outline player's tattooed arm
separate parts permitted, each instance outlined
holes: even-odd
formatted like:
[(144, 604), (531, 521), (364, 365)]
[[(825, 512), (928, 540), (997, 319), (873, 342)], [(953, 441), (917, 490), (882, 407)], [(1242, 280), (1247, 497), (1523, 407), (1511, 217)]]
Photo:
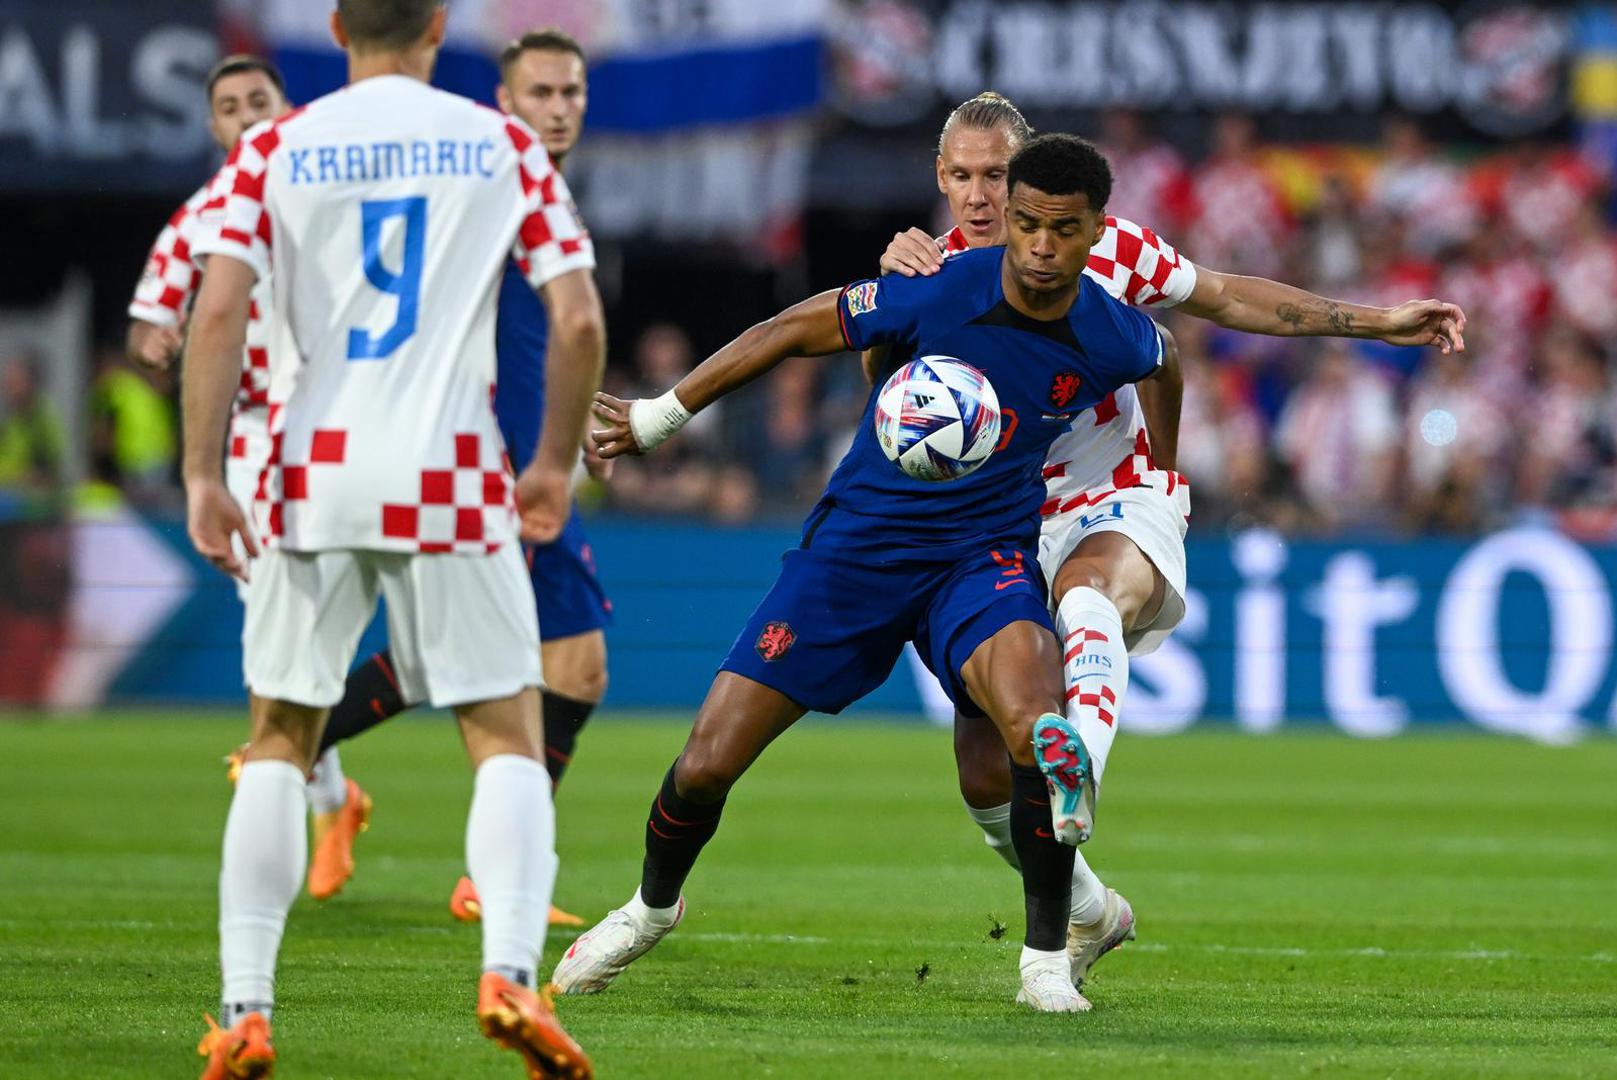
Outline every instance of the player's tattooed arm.
[(1183, 391), (1183, 376), (1179, 350), (1172, 334), (1160, 324), (1157, 329), (1162, 342), (1162, 362), (1153, 374), (1135, 384), (1144, 416), (1154, 462), (1158, 468), (1170, 471), (1176, 469), (1177, 449)]
[(649, 451), (678, 431), (696, 412), (769, 371), (788, 358), (829, 355), (847, 350), (838, 309), (841, 289), (832, 289), (800, 302), (768, 320), (750, 328), (699, 365), (662, 398), (629, 402), (604, 394), (596, 395), (595, 416), (603, 426), (591, 433), (604, 458)]
[(1464, 351), (1465, 314), (1458, 306), (1435, 300), (1412, 301), (1394, 308), (1375, 307), (1332, 300), (1274, 280), (1222, 273), (1198, 267), (1196, 285), (1180, 309), (1230, 329), (1276, 336), (1335, 336), (1377, 339), (1400, 345), (1434, 345), (1444, 352)]
[(195, 305), (183, 366), (182, 403), (184, 456), (183, 471), (188, 507), (188, 529), (195, 548), (220, 570), (245, 579), (247, 570), (235, 553), (231, 537), (239, 536), (248, 555), (257, 555), (257, 548), (242, 512), (223, 483), (224, 447), (232, 401), (238, 388), (255, 271), (244, 262), (223, 254), (212, 257)]

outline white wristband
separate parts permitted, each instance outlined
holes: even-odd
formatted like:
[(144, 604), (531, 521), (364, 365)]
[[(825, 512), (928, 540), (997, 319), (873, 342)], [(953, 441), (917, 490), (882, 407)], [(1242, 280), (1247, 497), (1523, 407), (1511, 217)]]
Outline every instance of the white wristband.
[(640, 451), (650, 451), (674, 435), (691, 419), (692, 415), (679, 401), (674, 391), (670, 390), (656, 399), (639, 399), (631, 403), (629, 413), (629, 426)]

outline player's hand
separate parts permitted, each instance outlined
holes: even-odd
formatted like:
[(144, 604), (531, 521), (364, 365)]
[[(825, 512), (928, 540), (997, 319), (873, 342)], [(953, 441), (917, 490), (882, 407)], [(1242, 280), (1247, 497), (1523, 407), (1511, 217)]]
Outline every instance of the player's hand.
[(616, 464), (612, 460), (602, 457), (590, 434), (586, 433), (583, 443), (583, 463), (587, 474), (598, 482), (609, 483)]
[(1467, 321), (1463, 310), (1455, 304), (1430, 299), (1408, 302), (1390, 310), (1388, 325), (1380, 336), (1382, 340), (1395, 345), (1419, 346), (1434, 345), (1446, 354), (1466, 351), (1463, 332)]
[(521, 538), (528, 543), (550, 543), (558, 537), (570, 514), (572, 499), (570, 471), (550, 468), (536, 461), (525, 468), (516, 480), (516, 498), (520, 519)]
[(897, 273), (906, 277), (929, 276), (936, 273), (943, 265), (944, 257), (935, 240), (921, 229), (913, 228), (896, 234), (881, 258), (879, 267), (883, 273)]
[(636, 441), (629, 420), (630, 407), (634, 403), (600, 392), (595, 395), (593, 410), (594, 417), (605, 426), (592, 430), (590, 434), (600, 457), (607, 461), (625, 454), (639, 454), (643, 452)]
[(183, 348), (183, 332), (180, 326), (162, 326), (146, 323), (141, 323), (133, 329), (131, 357), (139, 366), (156, 371), (166, 371), (173, 365)]
[(232, 538), (239, 537), (248, 557), (258, 557), (259, 550), (242, 510), (221, 480), (206, 480), (187, 483), (188, 532), (195, 549), (220, 571), (245, 582), (248, 578), (247, 564), (238, 557)]

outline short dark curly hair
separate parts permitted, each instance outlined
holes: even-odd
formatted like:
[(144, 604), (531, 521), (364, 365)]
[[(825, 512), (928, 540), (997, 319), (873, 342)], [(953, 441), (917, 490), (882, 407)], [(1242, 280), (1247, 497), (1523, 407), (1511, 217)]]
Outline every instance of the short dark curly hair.
[(1012, 193), (1020, 182), (1049, 195), (1085, 194), (1092, 210), (1099, 212), (1105, 207), (1112, 190), (1112, 172), (1105, 156), (1089, 141), (1070, 134), (1052, 133), (1035, 137), (1019, 149), (1011, 158), (1007, 174), (1007, 190)]

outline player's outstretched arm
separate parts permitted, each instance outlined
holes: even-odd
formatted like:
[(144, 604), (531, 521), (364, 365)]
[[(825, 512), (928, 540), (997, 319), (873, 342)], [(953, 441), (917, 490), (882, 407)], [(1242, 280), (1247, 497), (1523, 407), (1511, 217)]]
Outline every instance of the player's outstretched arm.
[(550, 280), (540, 293), (552, 328), (546, 355), (546, 404), (540, 441), (534, 460), (524, 467), (517, 481), (517, 501), (522, 514), (522, 536), (530, 542), (548, 542), (558, 536), (571, 510), (571, 477), (585, 433), (591, 400), (599, 386), (604, 363), (605, 325), (600, 298), (590, 270), (574, 270)]
[(246, 569), (232, 548), (232, 536), (240, 536), (247, 554), (256, 556), (257, 548), (242, 512), (223, 482), (223, 455), (232, 400), (238, 387), (255, 271), (244, 262), (226, 255), (211, 257), (210, 267), (197, 298), (183, 366), (182, 407), (184, 452), (183, 475), (187, 493), (189, 533), (196, 550), (223, 572), (245, 579)]
[(1268, 279), (1221, 273), (1198, 266), (1196, 285), (1179, 309), (1230, 329), (1276, 336), (1333, 336), (1378, 339), (1395, 345), (1436, 346), (1444, 353), (1464, 351), (1465, 313), (1456, 305), (1435, 300), (1412, 301), (1389, 309), (1331, 300), (1286, 284)]
[(1159, 325), (1157, 330), (1162, 342), (1162, 361), (1155, 372), (1135, 385), (1145, 420), (1154, 462), (1157, 468), (1169, 471), (1176, 470), (1177, 448), (1183, 391), (1183, 377), (1179, 351), (1175, 338), (1167, 329)]
[(832, 289), (810, 298), (753, 327), (697, 366), (669, 392), (654, 400), (625, 401), (602, 393), (596, 396), (595, 415), (604, 425), (592, 435), (604, 459), (649, 451), (676, 433), (696, 412), (760, 376), (792, 356), (825, 356), (847, 349), (837, 308), (841, 290)]

